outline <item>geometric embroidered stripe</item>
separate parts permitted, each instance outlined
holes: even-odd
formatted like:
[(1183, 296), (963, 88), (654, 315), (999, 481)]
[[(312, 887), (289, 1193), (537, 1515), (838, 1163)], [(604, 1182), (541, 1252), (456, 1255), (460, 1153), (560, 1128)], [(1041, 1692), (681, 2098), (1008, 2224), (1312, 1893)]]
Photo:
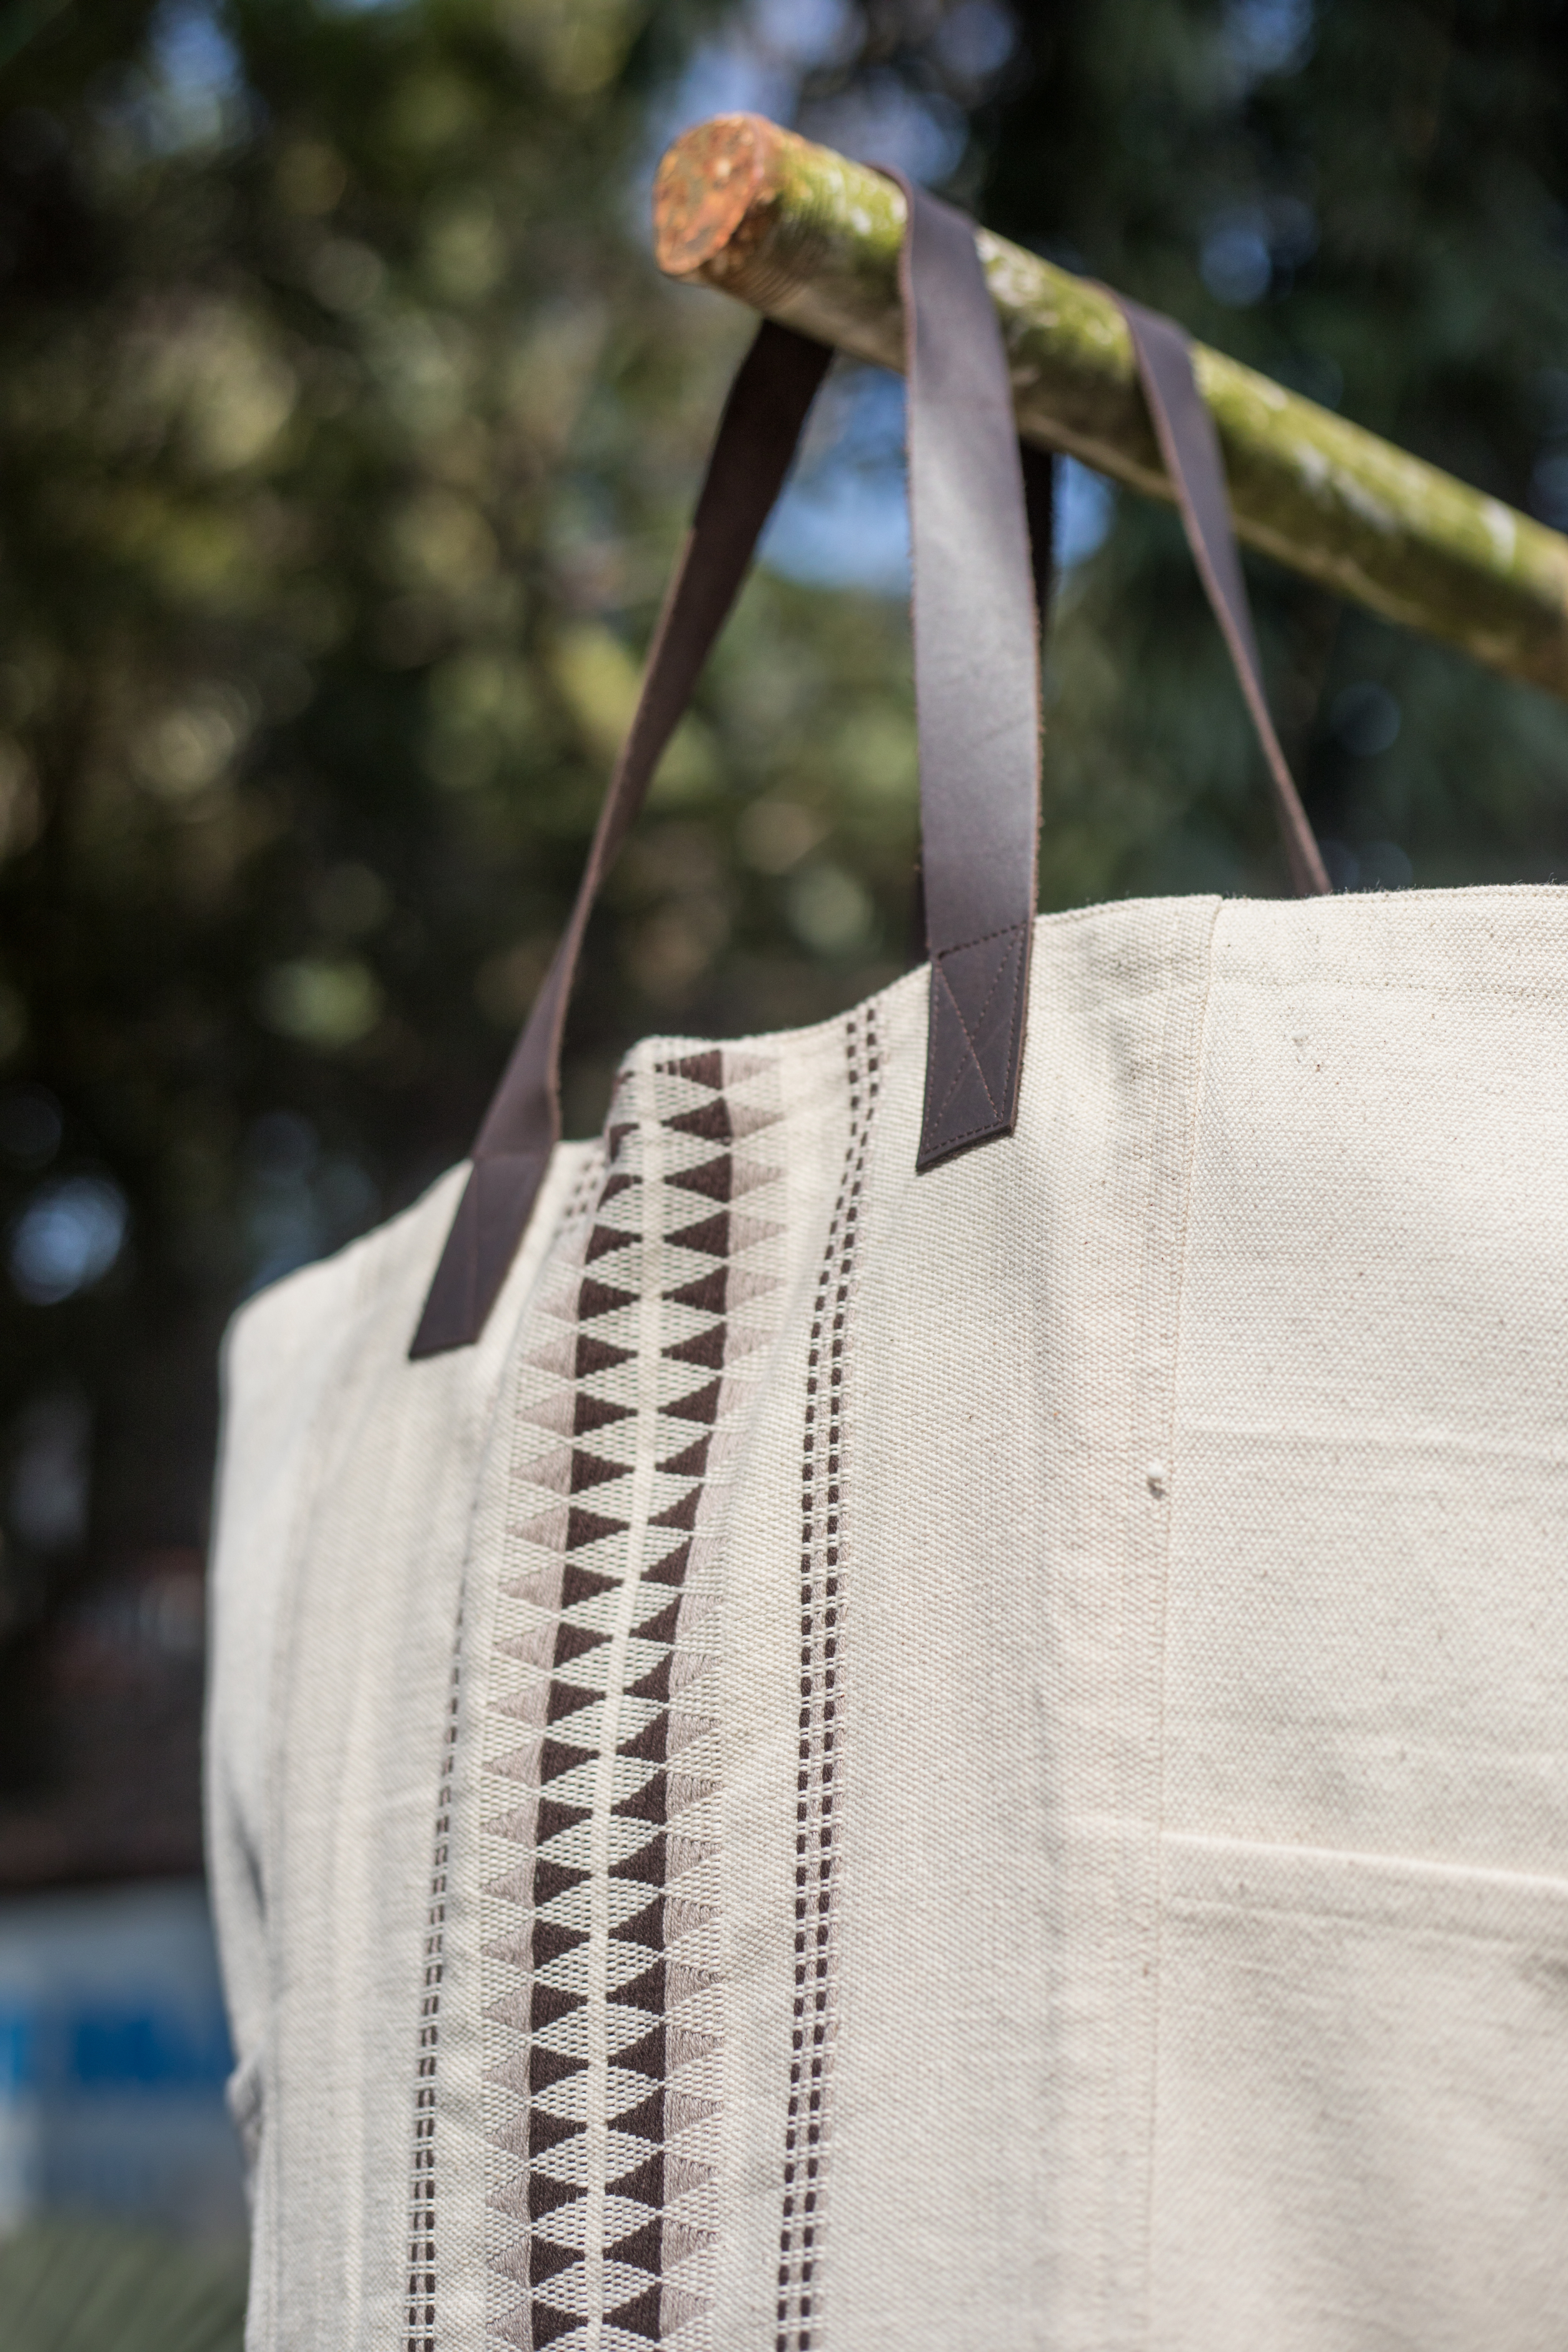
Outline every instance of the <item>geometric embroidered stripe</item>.
[(836, 1872), (835, 1812), (837, 1786), (843, 1418), (848, 1317), (868, 1145), (880, 1087), (880, 1059), (873, 1009), (866, 1006), (847, 1020), (848, 1135), (844, 1171), (815, 1300), (808, 1353), (803, 1455), (799, 1715), (795, 1856), (795, 1989), (776, 2308), (775, 2352), (808, 2352), (812, 2340), (813, 2286), (824, 2231), (823, 2195), (837, 1992), (833, 1902)]
[(710, 1626), (716, 1585), (715, 1489), (726, 1486), (723, 1431), (746, 1393), (746, 1357), (766, 1339), (776, 1225), (760, 1214), (780, 1174), (760, 1146), (778, 1118), (776, 1065), (749, 1053), (712, 1049), (658, 1062), (638, 1055), (623, 1071), (606, 1130), (604, 1171), (591, 1214), (543, 1284), (519, 1411), (511, 1542), (496, 1645), (502, 1695), (485, 1763), (497, 1869), (488, 1881), (487, 2075), (489, 2083), (491, 2337), (535, 2352), (639, 2352), (649, 2344), (708, 2345), (719, 2028), (713, 1805), (719, 1756)]
[(435, 2352), (436, 2297), (435, 2126), (437, 2063), (449, 1857), (453, 1775), (458, 1734), (461, 1648), (461, 1610), (456, 1632), (441, 1762), (430, 1893), (426, 1932), (418, 2033), (405, 2352)]

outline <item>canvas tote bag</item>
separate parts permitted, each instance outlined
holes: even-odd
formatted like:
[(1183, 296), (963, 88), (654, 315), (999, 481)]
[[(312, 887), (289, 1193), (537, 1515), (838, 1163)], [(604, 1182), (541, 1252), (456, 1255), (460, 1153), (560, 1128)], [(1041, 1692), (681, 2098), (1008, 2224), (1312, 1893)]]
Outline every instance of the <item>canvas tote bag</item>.
[[(747, 560), (827, 355), (769, 326), (737, 383), (572, 929), (472, 1157), (403, 1217), (247, 1306), (227, 1345), (209, 1753), (211, 1860), (255, 2203), (252, 2350), (941, 2352), (1561, 2352), (1568, 2327), (1568, 901), (1553, 887), (1330, 898), (1270, 733), (1298, 903), (1173, 898), (1034, 919), (1037, 650), (1025, 509), (1001, 342), (966, 225), (912, 193), (905, 270), (929, 967), (820, 1027), (731, 1043), (651, 1039), (626, 1057), (601, 1139), (556, 1143), (552, 1070), (584, 912)], [(1268, 726), (1215, 448), (1176, 331), (1131, 313), (1145, 391), (1254, 713)]]

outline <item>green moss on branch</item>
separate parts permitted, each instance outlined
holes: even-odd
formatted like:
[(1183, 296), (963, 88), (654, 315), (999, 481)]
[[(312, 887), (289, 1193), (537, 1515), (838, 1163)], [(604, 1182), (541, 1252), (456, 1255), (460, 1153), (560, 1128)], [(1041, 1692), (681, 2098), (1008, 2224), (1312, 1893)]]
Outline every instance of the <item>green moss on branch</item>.
[[(1218, 425), (1238, 536), (1306, 576), (1383, 615), (1458, 646), (1488, 666), (1568, 698), (1568, 539), (1225, 356), (1198, 345), (1195, 373)], [(687, 134), (666, 155), (655, 195), (659, 263), (671, 275), (715, 285), (759, 310), (864, 358), (897, 369), (903, 363), (898, 267), (905, 200), (884, 177), (753, 116), (723, 116)], [(1148, 495), (1172, 497), (1136, 381), (1127, 330), (1112, 300), (1092, 285), (983, 230), (979, 248), (1004, 326), (1022, 432)]]

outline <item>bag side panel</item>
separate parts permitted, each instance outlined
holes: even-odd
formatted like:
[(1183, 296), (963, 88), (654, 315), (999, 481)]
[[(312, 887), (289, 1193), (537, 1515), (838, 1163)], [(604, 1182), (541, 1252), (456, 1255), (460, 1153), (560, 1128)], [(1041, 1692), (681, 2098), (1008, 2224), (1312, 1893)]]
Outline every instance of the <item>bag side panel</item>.
[(1568, 1593), (1562, 1544), (1568, 1503), (1568, 892), (1528, 888), (1340, 898), (1306, 908), (1228, 905), (1219, 921), (1194, 1184), (1173, 1461), (1154, 2341), (1173, 2352), (1418, 2344), (1425, 2352), (1539, 2352), (1560, 2340), (1568, 2297)]
[[(480, 1347), (415, 1366), (406, 1347), (461, 1181), (455, 1171), (408, 1213), (326, 1266), (310, 1269), (247, 1309), (236, 1339), (225, 1470), (211, 1748), (219, 1878), (253, 1886), (234, 1984), (260, 2029), (263, 2119), (258, 2170), (249, 2342), (258, 2347), (399, 2342), (407, 2316), (418, 2021), (459, 1593), (479, 1461), (519, 1311), (583, 1153), (574, 1147), (558, 1153), (533, 1226)], [(269, 1615), (275, 1625), (270, 1672), (259, 1651)], [(257, 2003), (257, 1952), (265, 1952), (265, 1997)]]
[(779, 2342), (906, 2351), (964, 2344), (1105, 2352), (1146, 2342), (1145, 2249), (1153, 2099), (1161, 1655), (1167, 1513), (1163, 1475), (1173, 1394), (1179, 1276), (1214, 901), (1192, 899), (1110, 908), (1037, 925), (1021, 1120), (1016, 1136), (914, 1180), (921, 1008), (897, 991), (888, 1003), (886, 1090), (849, 1298), (845, 1387), (836, 1891), (826, 1927), (836, 1974), (833, 2074), (814, 2229), (819, 2253), (811, 2304)]
[[(204, 1768), (207, 1872), (236, 2064), (226, 2095), (243, 2151), (258, 2247), (270, 2242), (273, 2213), (259, 2159), (265, 2138), (270, 2033), (268, 1790), (279, 1624), (323, 1429), (323, 1401), (331, 1391), (367, 1289), (374, 1293), (376, 1245), (357, 1246), (273, 1286), (238, 1312), (226, 1335), (222, 1363), (223, 1415), (209, 1577), (210, 1633)], [(270, 2270), (265, 2257), (253, 2267), (251, 2340), (273, 2340)]]

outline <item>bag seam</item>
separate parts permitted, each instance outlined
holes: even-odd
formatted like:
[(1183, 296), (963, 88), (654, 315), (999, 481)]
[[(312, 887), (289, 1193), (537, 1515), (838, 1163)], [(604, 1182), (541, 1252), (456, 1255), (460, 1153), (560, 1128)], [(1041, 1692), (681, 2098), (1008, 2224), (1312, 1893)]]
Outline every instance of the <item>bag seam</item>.
[(1160, 2118), (1161, 1992), (1163, 1941), (1163, 1889), (1167, 1788), (1167, 1670), (1170, 1601), (1170, 1559), (1173, 1542), (1174, 1445), (1198, 1136), (1206, 1087), (1212, 1006), (1215, 974), (1215, 939), (1226, 902), (1215, 899), (1204, 943), (1202, 996), (1197, 1016), (1197, 1046), (1183, 1174), (1170, 1360), (1171, 1374), (1163, 1453), (1168, 1482), (1161, 1568), (1159, 1669), (1155, 1710), (1156, 1780), (1153, 1923), (1150, 1963), (1153, 1981), (1150, 2054), (1150, 2116), (1143, 2262), (1145, 2347), (1153, 2347), (1152, 2284)]

